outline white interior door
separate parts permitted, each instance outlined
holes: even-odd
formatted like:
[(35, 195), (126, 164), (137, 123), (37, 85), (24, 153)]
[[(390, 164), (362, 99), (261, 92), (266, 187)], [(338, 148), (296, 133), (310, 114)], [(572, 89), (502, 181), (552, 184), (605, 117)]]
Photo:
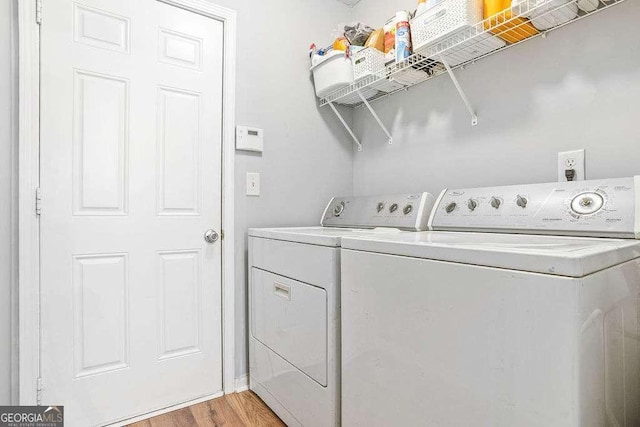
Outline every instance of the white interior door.
[(208, 244), (202, 237), (207, 229), (221, 230), (221, 172), (223, 23), (153, 0), (44, 0), (41, 42), (41, 186), (43, 198), (41, 222), (41, 305), (43, 404), (64, 404), (68, 426), (102, 425), (222, 391), (221, 298), (221, 243)]

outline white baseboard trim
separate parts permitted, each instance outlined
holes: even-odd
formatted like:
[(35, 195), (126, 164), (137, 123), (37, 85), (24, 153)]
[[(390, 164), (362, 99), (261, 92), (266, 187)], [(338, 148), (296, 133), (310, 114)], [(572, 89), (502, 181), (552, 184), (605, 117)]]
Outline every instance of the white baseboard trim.
[(157, 416), (161, 415), (193, 405), (217, 398), (223, 396), (225, 392), (221, 391), (220, 392), (178, 404), (155, 411), (141, 415), (136, 417), (121, 421), (111, 424), (106, 425), (105, 427), (116, 427), (125, 426), (140, 421)]
[(249, 388), (249, 380), (248, 375), (245, 374), (235, 379), (235, 392), (239, 393), (240, 392), (247, 391)]

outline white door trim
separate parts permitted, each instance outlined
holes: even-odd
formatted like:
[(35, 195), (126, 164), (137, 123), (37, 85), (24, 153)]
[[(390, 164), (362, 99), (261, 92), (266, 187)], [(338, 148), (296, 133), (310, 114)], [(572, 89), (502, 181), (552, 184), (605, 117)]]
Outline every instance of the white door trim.
[[(36, 1), (18, 1), (19, 64), (19, 180), (19, 278), (18, 282), (19, 290), (19, 404), (32, 405), (38, 401), (37, 384), (40, 362), (40, 290), (39, 219), (35, 212), (35, 192), (39, 184), (39, 110), (40, 28), (36, 21)], [(236, 36), (236, 11), (202, 0), (157, 0), (222, 22), (224, 26), (223, 81), (223, 141), (222, 190), (223, 194), (222, 219), (222, 337), (223, 393), (233, 393), (235, 389), (235, 309), (234, 220), (234, 153)]]
[(19, 143), (18, 204), (19, 216), (18, 221), (19, 259), (18, 263), (19, 329), (18, 341), (19, 345), (19, 403), (23, 405), (35, 404), (37, 400), (37, 389), (36, 382), (39, 375), (39, 220), (35, 213), (35, 190), (39, 184), (39, 27), (36, 22), (36, 1), (18, 1), (19, 65), (19, 87), (18, 91), (19, 107)]

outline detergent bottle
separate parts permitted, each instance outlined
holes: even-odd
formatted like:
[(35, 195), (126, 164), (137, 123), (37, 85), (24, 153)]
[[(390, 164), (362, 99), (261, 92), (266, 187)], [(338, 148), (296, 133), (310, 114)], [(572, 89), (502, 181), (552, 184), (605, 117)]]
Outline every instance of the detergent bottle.
[(487, 29), (509, 43), (515, 43), (532, 36), (538, 34), (538, 31), (527, 19), (519, 17), (513, 19), (511, 9), (511, 0), (484, 0), (484, 6), (483, 13), (485, 20), (485, 29)]
[(400, 11), (396, 13), (396, 25), (395, 48), (396, 62), (398, 63), (403, 61), (411, 55), (411, 40), (409, 20), (409, 15), (407, 11)]

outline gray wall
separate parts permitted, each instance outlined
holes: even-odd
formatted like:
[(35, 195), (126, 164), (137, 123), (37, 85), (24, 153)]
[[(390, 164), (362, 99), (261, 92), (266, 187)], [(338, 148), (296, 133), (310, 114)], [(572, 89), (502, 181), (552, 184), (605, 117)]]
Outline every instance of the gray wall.
[[(637, 126), (640, 118), (640, 43), (637, 23), (640, 19), (640, 1), (628, 1), (551, 33), (545, 39), (539, 38), (514, 47), (456, 72), (479, 116), (480, 124), (472, 128), (469, 116), (448, 76), (443, 75), (414, 88), (373, 104), (386, 124), (393, 129), (394, 144), (388, 145), (384, 136), (364, 109), (355, 110), (354, 118), (356, 133), (363, 136), (364, 151), (354, 156), (354, 193), (359, 194), (417, 191), (439, 192), (444, 187), (483, 186), (556, 181), (557, 151), (586, 148), (587, 178), (619, 177), (640, 174), (640, 131)], [(376, 26), (392, 15), (394, 10), (414, 7), (414, 0), (364, 0), (352, 10), (352, 17)]]
[(17, 248), (15, 243), (15, 217), (14, 213), (17, 206), (14, 200), (13, 184), (16, 169), (14, 112), (12, 100), (15, 95), (13, 80), (15, 76), (13, 72), (14, 63), (11, 59), (13, 54), (13, 1), (0, 1), (0, 405), (10, 404), (12, 396), (12, 383), (11, 362), (15, 354), (15, 346), (11, 346), (12, 334), (12, 324), (16, 313), (12, 302), (15, 295), (12, 291), (12, 280), (15, 274), (13, 254)]
[[(336, 23), (344, 21), (351, 9), (333, 0), (323, 1), (321, 6), (317, 0), (212, 0), (216, 3), (236, 10), (238, 14), (237, 79), (236, 118), (237, 124), (261, 127), (265, 132), (265, 148), (263, 154), (236, 153), (235, 205), (236, 261), (236, 377), (247, 374), (247, 229), (253, 227), (312, 225), (318, 224), (324, 207), (332, 195), (352, 193), (352, 146), (349, 138), (331, 111), (327, 109), (318, 110), (312, 84), (309, 78), (309, 60), (306, 54), (311, 43), (328, 44), (330, 34)], [(261, 197), (246, 197), (246, 172), (259, 172), (261, 176)]]

